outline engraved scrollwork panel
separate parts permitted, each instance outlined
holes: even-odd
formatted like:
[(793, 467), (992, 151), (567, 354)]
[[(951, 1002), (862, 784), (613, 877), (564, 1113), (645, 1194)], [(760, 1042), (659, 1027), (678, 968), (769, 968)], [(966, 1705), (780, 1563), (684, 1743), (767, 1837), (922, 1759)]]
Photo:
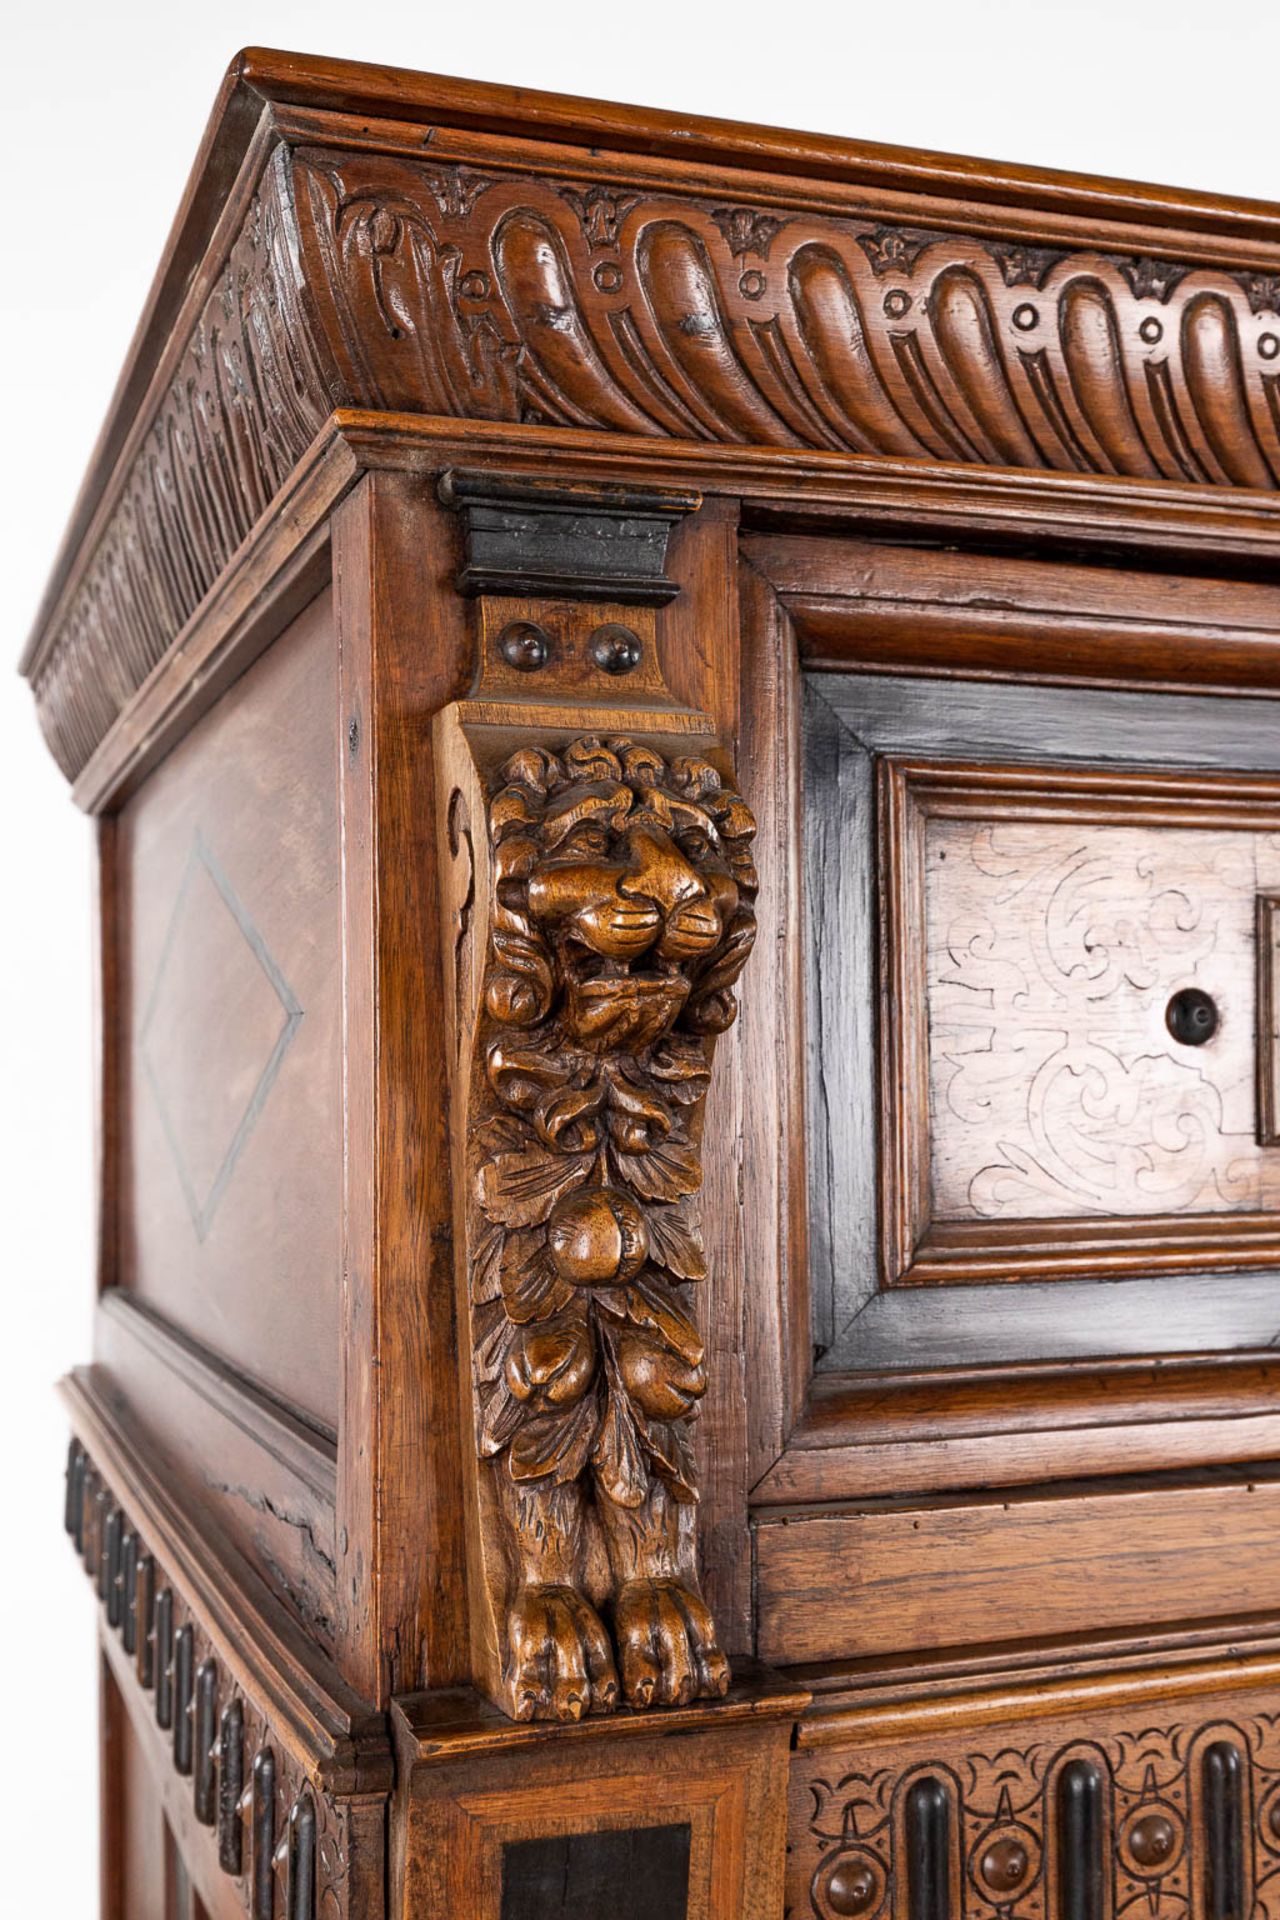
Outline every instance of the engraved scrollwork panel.
[(881, 1284), (892, 1287), (1271, 1268), (1280, 1242), (1280, 1174), (1267, 1102), (1277, 1064), (1270, 909), (1280, 851), (1280, 787), (1268, 776), (904, 759), (885, 754), (877, 763), (881, 924), (879, 1084), (886, 1149), (879, 1157)]
[[(932, 820), (925, 830), (933, 1218), (941, 1220), (1274, 1209), (1280, 1196), (1276, 1156), (1258, 1143), (1256, 1121), (1255, 898), (1271, 857), (1266, 834), (1115, 826), (1095, 822)], [(1170, 1031), (1167, 1014), (1173, 995), (1186, 987), (1208, 989), (1221, 1025), (1208, 1046), (1183, 1045)]]

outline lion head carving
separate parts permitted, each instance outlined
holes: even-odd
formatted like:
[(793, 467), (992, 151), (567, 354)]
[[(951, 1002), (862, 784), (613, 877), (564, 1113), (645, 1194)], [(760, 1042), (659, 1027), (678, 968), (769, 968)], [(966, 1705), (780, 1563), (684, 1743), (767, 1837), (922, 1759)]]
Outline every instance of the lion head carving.
[(481, 1451), (505, 1456), (515, 1480), (567, 1484), (590, 1468), (607, 1499), (634, 1507), (656, 1475), (678, 1501), (695, 1498), (685, 1428), (705, 1387), (702, 1341), (678, 1291), (706, 1274), (693, 1197), (701, 1183), (700, 1134), (712, 1039), (735, 1018), (733, 988), (754, 941), (756, 875), (749, 848), (755, 825), (743, 801), (704, 759), (672, 757), (627, 739), (580, 739), (559, 752), (526, 748), (507, 761), (488, 807), (496, 886), (479, 1055), (495, 1115), (478, 1140), (474, 1192), (490, 1229), (472, 1281), (480, 1325)]
[(687, 1031), (716, 1034), (732, 1022), (735, 1006), (729, 989), (746, 959), (754, 934), (755, 869), (748, 849), (755, 825), (748, 810), (707, 762), (691, 757), (670, 760), (647, 746), (587, 739), (557, 755), (531, 748), (514, 756), (504, 770), (506, 783), (489, 808), (498, 871), (498, 913), (487, 1005), (494, 1018), (516, 1026), (536, 1025), (559, 999), (558, 1015), (572, 1040), (589, 1047), (644, 1046), (677, 1022)]

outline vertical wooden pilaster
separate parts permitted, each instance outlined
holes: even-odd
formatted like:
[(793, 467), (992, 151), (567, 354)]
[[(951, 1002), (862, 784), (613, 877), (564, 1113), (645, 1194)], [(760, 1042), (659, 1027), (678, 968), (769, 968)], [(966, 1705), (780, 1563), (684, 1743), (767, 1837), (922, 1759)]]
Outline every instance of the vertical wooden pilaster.
[(381, 1706), (398, 1690), (455, 1682), (467, 1672), (449, 1185), (447, 1089), (443, 1066), (438, 945), (432, 933), (437, 897), (431, 714), (464, 688), (470, 665), (464, 610), (452, 584), (457, 558), (452, 520), (437, 506), (429, 483), (404, 474), (372, 473), (346, 499), (333, 522), (335, 601), (340, 653), (345, 1039), (342, 1435), (337, 1494), (337, 1651), (346, 1678)]

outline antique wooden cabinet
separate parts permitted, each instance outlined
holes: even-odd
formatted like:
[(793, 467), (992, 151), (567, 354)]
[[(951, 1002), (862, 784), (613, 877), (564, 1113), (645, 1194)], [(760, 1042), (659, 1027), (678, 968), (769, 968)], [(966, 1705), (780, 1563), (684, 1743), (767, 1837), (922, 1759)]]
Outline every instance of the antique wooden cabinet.
[(100, 1300), (93, 1361), (71, 1378), (66, 1528), (101, 1599), (105, 1914), (269, 1920), (777, 1920), (1242, 1920), (1280, 1914), (1280, 432), (1280, 210), (253, 51), (228, 75), (25, 661), (42, 728), (99, 835), (101, 944)]

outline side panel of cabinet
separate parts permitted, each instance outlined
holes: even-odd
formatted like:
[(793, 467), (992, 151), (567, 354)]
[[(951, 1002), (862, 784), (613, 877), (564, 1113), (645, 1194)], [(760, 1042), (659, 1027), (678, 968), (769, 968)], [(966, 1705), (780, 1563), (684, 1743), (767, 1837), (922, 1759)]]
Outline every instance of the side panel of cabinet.
[(121, 811), (115, 831), (120, 1206), (114, 1276), (137, 1301), (324, 1429), (337, 1427), (341, 1250), (341, 901), (337, 787), (337, 665), (330, 596), (319, 596), (191, 732)]

